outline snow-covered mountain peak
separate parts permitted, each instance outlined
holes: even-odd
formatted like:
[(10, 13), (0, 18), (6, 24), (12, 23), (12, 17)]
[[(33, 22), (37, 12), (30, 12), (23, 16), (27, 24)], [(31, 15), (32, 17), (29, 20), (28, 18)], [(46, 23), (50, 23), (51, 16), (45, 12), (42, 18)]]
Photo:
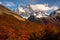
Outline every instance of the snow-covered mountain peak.
[(59, 9), (57, 10), (56, 10), (49, 15), (54, 18), (59, 17), (60, 20), (60, 9)]
[(46, 17), (47, 12), (45, 11), (49, 10), (49, 7), (45, 5), (41, 4), (31, 5), (32, 4), (27, 4), (25, 8), (24, 9), (20, 6), (18, 6), (17, 11), (18, 14), (19, 12), (19, 16), (20, 15), (24, 18), (28, 18), (32, 15), (33, 15), (37, 18), (44, 17)]
[(17, 13), (20, 14), (21, 12), (25, 12), (23, 8), (22, 8), (19, 4), (17, 8)]

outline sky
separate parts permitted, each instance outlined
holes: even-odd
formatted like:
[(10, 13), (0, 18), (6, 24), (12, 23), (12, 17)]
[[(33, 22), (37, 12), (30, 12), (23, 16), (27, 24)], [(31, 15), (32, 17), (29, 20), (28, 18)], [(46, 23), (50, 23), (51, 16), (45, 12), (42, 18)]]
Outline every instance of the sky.
[(33, 4), (31, 5), (40, 4), (48, 4), (49, 7), (56, 6), (60, 8), (60, 0), (0, 0), (0, 4), (1, 4), (5, 6), (14, 11), (15, 11), (19, 3), (22, 7), (25, 7), (27, 3), (28, 4)]

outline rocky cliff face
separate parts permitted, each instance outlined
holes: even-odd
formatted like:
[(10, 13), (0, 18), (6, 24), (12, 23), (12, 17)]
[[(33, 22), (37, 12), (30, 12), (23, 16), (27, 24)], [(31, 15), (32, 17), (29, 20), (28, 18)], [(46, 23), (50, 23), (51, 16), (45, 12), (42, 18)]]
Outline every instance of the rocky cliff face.
[[(26, 40), (30, 37), (27, 35), (33, 32), (33, 27), (38, 27), (37, 26), (38, 25), (25, 19), (16, 14), (5, 7), (1, 5), (0, 6), (0, 40)], [(35, 29), (36, 29), (37, 28), (35, 28)], [(29, 32), (28, 33), (28, 31), (29, 31)], [(25, 37), (27, 38), (24, 38)], [(35, 25), (35, 26), (34, 26), (34, 25)]]
[(59, 22), (60, 20), (60, 9), (59, 9), (55, 11), (50, 14), (50, 18), (51, 17), (57, 21)]
[(57, 10), (53, 12), (48, 16), (44, 17), (36, 18), (36, 16), (32, 15), (28, 18), (28, 20), (38, 23), (42, 24), (40, 23), (44, 22), (42, 23), (58, 23), (56, 24), (60, 23), (60, 9)]

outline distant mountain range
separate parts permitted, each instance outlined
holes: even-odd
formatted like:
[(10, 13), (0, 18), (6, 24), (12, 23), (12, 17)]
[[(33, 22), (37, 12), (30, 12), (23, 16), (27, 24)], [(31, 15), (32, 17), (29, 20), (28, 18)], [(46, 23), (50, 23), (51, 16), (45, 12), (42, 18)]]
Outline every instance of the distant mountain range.
[(49, 16), (45, 17), (36, 18), (34, 15), (32, 15), (27, 19), (34, 22), (39, 22), (37, 23), (41, 22), (41, 24), (44, 20), (45, 23), (49, 22), (54, 23), (52, 22), (56, 23), (60, 23), (60, 9), (59, 9), (55, 11), (50, 14)]
[[(38, 18), (43, 17), (44, 17), (48, 16), (46, 11), (43, 11), (46, 9), (42, 10), (44, 9), (38, 9), (33, 6), (34, 5), (27, 4), (25, 8), (23, 8), (19, 5), (18, 5), (16, 13), (24, 18), (28, 19), (31, 15), (33, 15)], [(39, 5), (42, 6), (44, 5)], [(47, 7), (47, 6), (46, 5), (46, 7)]]
[(56, 21), (60, 21), (60, 9), (59, 9), (55, 11), (50, 14), (51, 18), (52, 16)]

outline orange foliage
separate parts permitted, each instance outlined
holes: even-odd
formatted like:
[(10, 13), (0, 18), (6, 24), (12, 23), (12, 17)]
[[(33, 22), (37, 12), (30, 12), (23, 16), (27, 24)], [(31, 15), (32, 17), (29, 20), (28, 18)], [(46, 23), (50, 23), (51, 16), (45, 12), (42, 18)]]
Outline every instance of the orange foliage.
[[(57, 24), (56, 25), (52, 23), (46, 24), (42, 23), (44, 24), (37, 24), (33, 22), (27, 21), (29, 20), (24, 21), (20, 21), (14, 17), (10, 15), (4, 14), (5, 15), (0, 15), (0, 39), (3, 40), (1, 39), (6, 40), (6, 39), (9, 40), (33, 40), (31, 39), (36, 40), (34, 39), (39, 40), (37, 39), (47, 37), (47, 32), (49, 34), (50, 32), (50, 35), (56, 35), (60, 36), (59, 32), (60, 34), (60, 27), (56, 26)], [(60, 37), (59, 36), (59, 38), (60, 38)]]

